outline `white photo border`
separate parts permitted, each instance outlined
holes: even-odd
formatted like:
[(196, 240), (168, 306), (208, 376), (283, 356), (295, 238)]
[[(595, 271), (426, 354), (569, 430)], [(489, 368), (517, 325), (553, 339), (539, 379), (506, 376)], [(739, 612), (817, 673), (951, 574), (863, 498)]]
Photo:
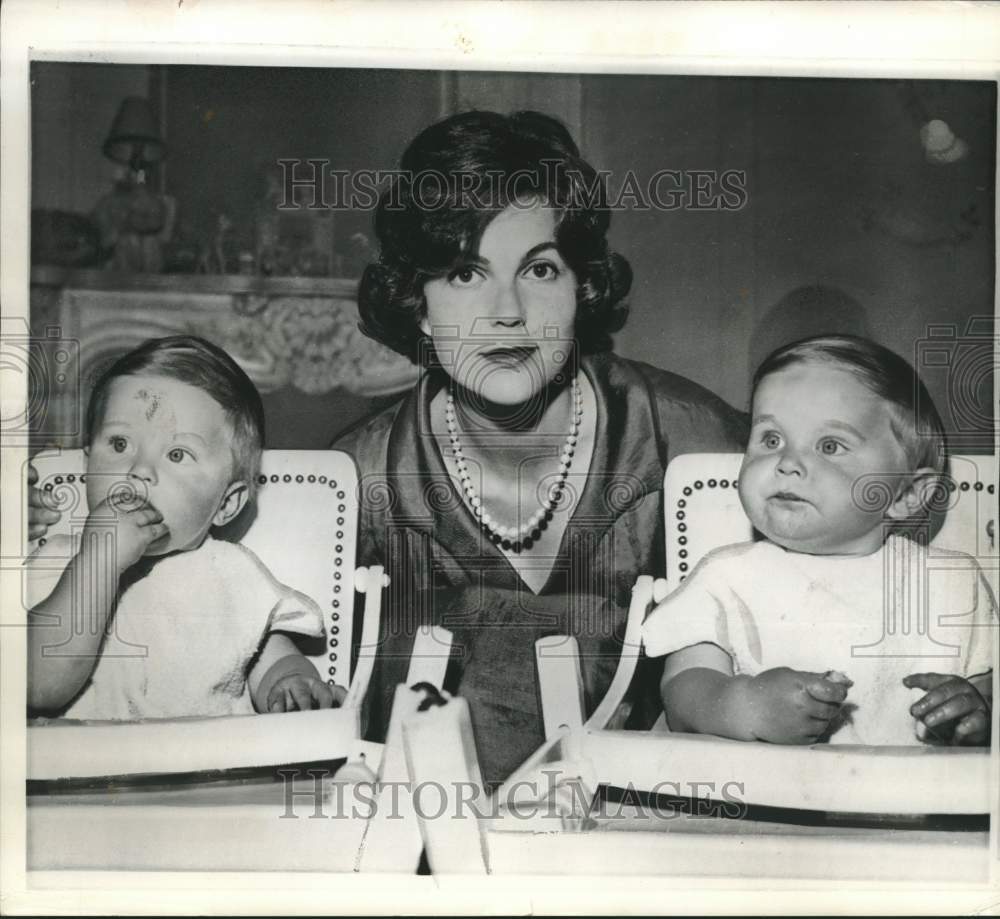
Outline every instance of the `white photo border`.
[[(1000, 72), (1000, 6), (968, 3), (604, 3), (327, 2), (323, 0), (77, 0), (72, 5), (54, 0), (8, 0), (3, 6), (0, 57), (0, 146), (0, 301), (4, 318), (28, 318), (30, 181), (30, 60), (136, 63), (192, 63), (481, 70), (840, 77), (909, 77), (996, 81)], [(23, 447), (0, 449), (2, 541), (0, 599), (3, 630), (0, 643), (2, 861), (0, 865), (0, 902), (6, 913), (264, 913), (721, 912), (975, 912), (997, 909), (998, 809), (995, 797), (991, 824), (991, 884), (975, 887), (808, 883), (761, 879), (760, 883), (672, 879), (631, 880), (602, 878), (459, 879), (293, 874), (231, 874), (25, 873), (23, 612), (10, 547), (21, 545)], [(23, 387), (7, 385), (0, 396), (4, 418), (16, 414), (27, 398)], [(992, 763), (995, 788), (1000, 789), (1000, 744), (994, 741)], [(994, 738), (1000, 736), (994, 709)]]

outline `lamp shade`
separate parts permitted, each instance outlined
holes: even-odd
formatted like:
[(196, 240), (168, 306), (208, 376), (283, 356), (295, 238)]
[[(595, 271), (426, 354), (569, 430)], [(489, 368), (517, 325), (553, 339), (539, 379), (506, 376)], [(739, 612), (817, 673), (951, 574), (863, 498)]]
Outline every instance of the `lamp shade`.
[(122, 102), (103, 147), (104, 155), (117, 162), (131, 165), (136, 168), (158, 162), (166, 155), (166, 149), (147, 99), (140, 97), (127, 97)]

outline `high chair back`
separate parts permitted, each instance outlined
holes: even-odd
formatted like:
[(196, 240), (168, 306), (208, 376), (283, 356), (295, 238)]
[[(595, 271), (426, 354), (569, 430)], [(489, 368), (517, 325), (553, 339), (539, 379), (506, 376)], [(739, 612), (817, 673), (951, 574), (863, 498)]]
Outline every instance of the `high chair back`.
[[(355, 569), (357, 518), (357, 473), (352, 457), (339, 451), (264, 451), (257, 501), (218, 536), (242, 542), (258, 555), (278, 580), (312, 597), (325, 613), (326, 645), (311, 658), (324, 678), (350, 688), (340, 709), (222, 717), (158, 719), (128, 722), (54, 720), (29, 725), (27, 733), (28, 867), (35, 869), (225, 870), (357, 870), (366, 841), (367, 819), (338, 819), (327, 796), (331, 781), (353, 785), (381, 771), (385, 747), (361, 738), (361, 706), (372, 671), (372, 655), (362, 655), (350, 674), (355, 592), (365, 593), (361, 645), (375, 648), (384, 578), (381, 568)], [(62, 516), (46, 537), (77, 532), (87, 520), (84, 454), (78, 449), (37, 455), (38, 486), (56, 497)], [(419, 855), (419, 838), (373, 843), (380, 852), (372, 870), (413, 870)], [(315, 810), (328, 809), (327, 820), (277, 818), (313, 815)], [(422, 679), (441, 685), (444, 664)]]
[[(216, 536), (246, 545), (259, 557), (279, 581), (313, 598), (325, 613), (326, 648), (314, 650), (311, 659), (326, 681), (349, 686), (352, 642), (355, 557), (358, 512), (356, 465), (347, 453), (329, 450), (264, 450), (256, 500)], [(38, 487), (54, 495), (63, 516), (50, 530), (48, 537), (79, 531), (88, 517), (85, 480), (86, 460), (82, 449), (39, 453), (33, 460), (39, 475)], [(109, 490), (117, 483), (108, 482)]]
[[(675, 589), (707, 553), (720, 546), (752, 540), (754, 531), (739, 501), (737, 486), (742, 454), (703, 453), (677, 456), (667, 467), (664, 482), (664, 500), (667, 582), (670, 590)], [(997, 465), (995, 456), (956, 455), (950, 458), (950, 473), (944, 480), (944, 491), (932, 494), (931, 545), (963, 552), (977, 559), (995, 591), (997, 587), (996, 517), (997, 513)]]

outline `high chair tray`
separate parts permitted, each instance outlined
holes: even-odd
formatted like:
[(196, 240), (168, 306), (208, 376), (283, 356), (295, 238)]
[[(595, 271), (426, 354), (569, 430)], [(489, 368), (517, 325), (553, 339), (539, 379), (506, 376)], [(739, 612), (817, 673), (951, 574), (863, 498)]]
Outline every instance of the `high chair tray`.
[[(351, 712), (325, 711), (123, 724), (75, 723), (31, 728), (43, 740), (36, 745), (27, 788), (26, 834), (27, 867), (32, 870), (294, 870), (354, 872), (367, 821), (350, 817), (331, 794), (330, 783), (346, 754), (331, 758), (331, 751), (344, 751), (356, 759), (363, 752), (377, 765), (381, 746), (360, 741), (343, 727)], [(83, 737), (82, 762), (65, 763), (74, 739)], [(101, 744), (82, 730), (101, 733)], [(98, 756), (97, 747), (108, 745), (105, 757)], [(73, 778), (53, 777), (72, 770)], [(136, 771), (121, 774), (130, 764)], [(317, 761), (300, 761), (303, 754)], [(194, 737), (200, 746), (188, 746)]]
[(664, 781), (714, 783), (717, 789), (732, 781), (742, 781), (744, 799), (760, 805), (818, 810), (892, 814), (985, 814), (990, 812), (990, 751), (986, 748), (911, 746), (877, 747), (821, 744), (801, 747), (744, 742), (702, 735), (676, 733), (668, 734), (608, 730), (585, 732), (582, 747), (595, 764), (600, 782), (608, 785), (653, 789)]
[(34, 780), (144, 774), (191, 773), (235, 767), (249, 767), (329, 759), (331, 750), (345, 750), (357, 736), (357, 710), (348, 708), (299, 712), (121, 722), (77, 721), (58, 719), (30, 725), (27, 732), (28, 778)]
[(658, 832), (650, 819), (638, 819), (619, 826), (622, 832), (596, 830), (580, 833), (486, 832), (491, 874), (566, 874), (585, 877), (608, 875), (774, 879), (901, 881), (905, 880), (980, 883), (989, 878), (989, 845), (987, 832), (953, 833), (892, 830), (838, 830), (786, 826), (763, 834), (752, 829), (721, 832), (683, 830)]
[(258, 790), (184, 792), (173, 797), (159, 793), (149, 802), (136, 792), (112, 803), (86, 803), (78, 796), (28, 797), (25, 865), (29, 870), (260, 871), (303, 871), (354, 872), (365, 832), (366, 820), (337, 816), (331, 805), (320, 805), (321, 819), (314, 819), (314, 801), (299, 797), (290, 808), (282, 788), (277, 785), (265, 796)]

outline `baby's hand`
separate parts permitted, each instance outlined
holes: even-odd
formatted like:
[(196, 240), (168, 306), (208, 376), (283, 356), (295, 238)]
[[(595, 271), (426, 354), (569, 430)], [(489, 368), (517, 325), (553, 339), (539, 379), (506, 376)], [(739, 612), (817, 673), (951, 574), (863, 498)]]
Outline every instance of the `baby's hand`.
[(339, 685), (330, 686), (317, 675), (311, 675), (298, 672), (292, 672), (278, 679), (270, 689), (266, 703), (266, 712), (286, 712), (339, 707), (346, 696), (346, 691)]
[(832, 679), (827, 675), (784, 668), (775, 668), (763, 672), (750, 679), (748, 686), (748, 703), (750, 707), (751, 730), (758, 739), (774, 743), (795, 744), (813, 744), (824, 733), (832, 719), (838, 714), (841, 704), (846, 697), (851, 682)]
[(955, 745), (988, 745), (990, 732), (990, 709), (985, 699), (969, 681), (959, 676), (933, 673), (915, 673), (904, 678), (902, 683), (909, 688), (917, 688), (927, 691), (925, 695), (910, 707), (910, 714), (921, 721), (928, 729), (931, 735)]
[(106, 499), (90, 513), (85, 530), (103, 529), (106, 523), (113, 520), (115, 529), (114, 560), (119, 576), (138, 561), (152, 543), (169, 534), (169, 529), (163, 521), (162, 515), (156, 509), (144, 504), (128, 505)]

